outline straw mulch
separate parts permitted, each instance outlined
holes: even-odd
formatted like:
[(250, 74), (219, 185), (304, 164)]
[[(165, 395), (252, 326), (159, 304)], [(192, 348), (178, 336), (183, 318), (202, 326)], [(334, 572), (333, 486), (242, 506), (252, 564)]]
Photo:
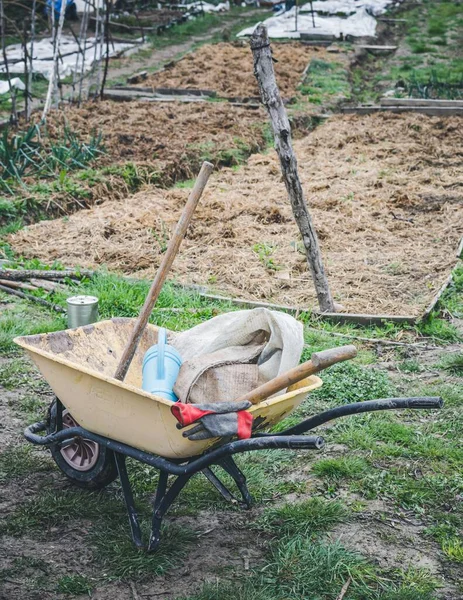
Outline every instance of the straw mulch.
[[(150, 75), (147, 79), (139, 83), (139, 87), (198, 89), (214, 91), (225, 97), (260, 97), (253, 71), (252, 53), (247, 43), (220, 43), (213, 45), (204, 45), (194, 52), (186, 55), (184, 58), (161, 71)], [(305, 45), (301, 43), (272, 43), (272, 53), (277, 62), (273, 63), (281, 95), (286, 98), (293, 97), (300, 82), (305, 69), (310, 61), (315, 58), (331, 61), (346, 62), (346, 54), (336, 54), (328, 53), (325, 48)]]
[[(456, 117), (444, 119), (415, 115), (376, 114), (369, 116), (334, 116), (307, 137), (294, 143), (303, 184), (321, 243), (325, 264), (334, 296), (350, 312), (362, 313), (419, 315), (432, 298), (456, 261), (455, 252), (463, 232), (463, 182), (462, 175), (463, 119)], [(297, 227), (293, 219), (276, 156), (272, 152), (267, 155), (254, 155), (237, 171), (225, 169), (213, 177), (199, 206), (188, 235), (174, 264), (173, 276), (185, 283), (208, 284), (226, 294), (306, 307), (314, 306), (315, 299)], [(58, 260), (67, 265), (103, 266), (151, 278), (160, 261), (160, 251), (178, 218), (187, 196), (187, 190), (176, 189), (165, 192), (157, 189), (137, 194), (123, 201), (107, 202), (89, 211), (81, 211), (65, 221), (42, 222), (17, 233), (9, 239), (15, 250), (28, 257), (35, 256), (47, 262)]]
[(51, 112), (47, 117), (47, 130), (52, 138), (61, 139), (65, 124), (84, 141), (88, 141), (92, 132), (102, 132), (102, 141), (106, 152), (97, 163), (101, 165), (116, 165), (130, 161), (151, 174), (150, 180), (162, 186), (169, 186), (181, 179), (188, 179), (196, 173), (202, 160), (207, 159), (218, 165), (223, 164), (231, 166), (239, 161), (241, 152), (246, 157), (247, 153), (259, 151), (265, 146), (263, 131), (265, 120), (264, 109), (252, 110), (223, 103), (198, 103), (188, 104), (177, 102), (166, 104), (137, 101), (125, 103), (104, 101), (87, 103), (79, 108), (70, 106), (63, 110)]

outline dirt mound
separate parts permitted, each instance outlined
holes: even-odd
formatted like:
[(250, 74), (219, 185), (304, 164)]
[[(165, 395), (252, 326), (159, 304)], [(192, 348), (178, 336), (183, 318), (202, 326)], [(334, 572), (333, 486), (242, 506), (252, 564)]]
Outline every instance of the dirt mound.
[[(151, 74), (148, 79), (140, 83), (140, 87), (201, 89), (214, 91), (224, 97), (258, 97), (259, 93), (253, 70), (252, 54), (248, 44), (221, 43), (205, 45), (159, 72)], [(343, 54), (335, 55), (328, 53), (325, 48), (309, 46), (301, 43), (272, 43), (273, 57), (279, 62), (274, 63), (276, 77), (282, 96), (288, 98), (294, 96), (308, 62), (314, 58), (341, 61), (346, 60)]]
[[(382, 314), (420, 314), (445, 278), (455, 261), (455, 252), (463, 231), (463, 185), (461, 174), (463, 119), (456, 117), (444, 120), (416, 115), (377, 114), (368, 116), (335, 116), (307, 137), (295, 143), (303, 184), (319, 236), (333, 294), (349, 311)], [(266, 155), (253, 155), (240, 170), (225, 169), (213, 177), (200, 204), (182, 249), (174, 264), (173, 275), (182, 282), (207, 284), (231, 295), (304, 306), (314, 306), (315, 299), (297, 227), (293, 219), (276, 156), (273, 152)], [(107, 202), (89, 211), (82, 211), (65, 221), (42, 222), (17, 233), (10, 240), (15, 250), (28, 257), (35, 256), (47, 262), (59, 260), (68, 265), (102, 266), (150, 277), (159, 263), (162, 250), (186, 200), (187, 190), (174, 189), (166, 192), (155, 190), (139, 193), (122, 201)]]
[(264, 131), (265, 115), (264, 110), (253, 110), (222, 103), (172, 103), (166, 104), (137, 101), (122, 103), (104, 101), (87, 103), (80, 108), (72, 107), (50, 113), (47, 119), (47, 128), (52, 137), (59, 138), (65, 123), (84, 140), (88, 140), (93, 132), (101, 132), (107, 154), (99, 159), (99, 164), (113, 166), (118, 163), (134, 162), (155, 174), (149, 179), (166, 187), (181, 179), (189, 178), (196, 174), (202, 160), (209, 160), (215, 164), (231, 166), (240, 162), (249, 154), (265, 147)]

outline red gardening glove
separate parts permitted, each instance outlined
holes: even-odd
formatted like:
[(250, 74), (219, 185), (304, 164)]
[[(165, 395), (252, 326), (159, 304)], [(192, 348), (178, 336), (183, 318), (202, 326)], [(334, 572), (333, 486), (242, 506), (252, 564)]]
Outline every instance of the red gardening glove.
[(252, 404), (247, 401), (240, 402), (229, 402), (205, 404), (186, 404), (179, 402), (172, 404), (171, 411), (182, 427), (186, 426), (199, 421), (198, 425), (183, 433), (183, 436), (191, 440), (199, 440), (217, 437), (225, 437), (236, 436), (240, 439), (247, 439), (251, 436), (253, 417), (247, 410)]

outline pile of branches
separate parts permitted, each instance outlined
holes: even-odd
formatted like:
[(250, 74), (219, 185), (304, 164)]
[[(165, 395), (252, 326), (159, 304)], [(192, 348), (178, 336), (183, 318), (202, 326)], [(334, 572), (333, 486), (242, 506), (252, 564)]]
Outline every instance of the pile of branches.
[(37, 303), (59, 313), (66, 313), (66, 309), (60, 305), (28, 292), (52, 294), (53, 292), (65, 289), (64, 283), (69, 279), (79, 280), (85, 277), (92, 277), (95, 272), (87, 270), (25, 270), (2, 268), (0, 271), (0, 291), (12, 295)]

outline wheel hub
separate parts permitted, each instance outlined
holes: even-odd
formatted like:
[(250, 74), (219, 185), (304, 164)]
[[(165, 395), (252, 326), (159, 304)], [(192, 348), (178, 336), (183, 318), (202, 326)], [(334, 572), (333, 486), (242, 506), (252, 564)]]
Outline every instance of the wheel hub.
[[(99, 445), (91, 440), (78, 437), (72, 443), (60, 450), (61, 454), (66, 462), (74, 469), (80, 471), (88, 471), (94, 467), (99, 457)], [(74, 427), (78, 427), (79, 425), (66, 408), (63, 412), (62, 419), (63, 429)]]

